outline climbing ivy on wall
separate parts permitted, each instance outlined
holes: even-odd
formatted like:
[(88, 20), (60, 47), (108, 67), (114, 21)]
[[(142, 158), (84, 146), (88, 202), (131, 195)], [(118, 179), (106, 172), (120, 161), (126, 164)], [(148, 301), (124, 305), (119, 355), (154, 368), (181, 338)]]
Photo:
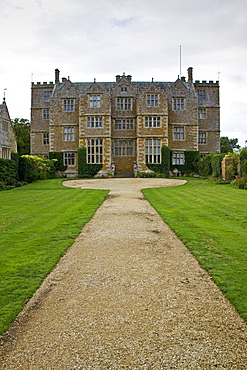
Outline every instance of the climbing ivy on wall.
[(86, 158), (87, 152), (85, 147), (81, 147), (79, 148), (78, 149), (78, 177), (82, 178), (89, 177), (93, 177), (99, 172), (102, 167), (102, 164), (88, 164)]
[(176, 165), (171, 164), (171, 167), (173, 171), (176, 167), (182, 174), (186, 174), (189, 175), (194, 172), (197, 172), (197, 165), (200, 158), (199, 153), (198, 151), (185, 151), (184, 154), (184, 164), (182, 165), (174, 164)]
[(166, 177), (169, 177), (170, 167), (170, 156), (171, 156), (170, 152), (171, 152), (169, 148), (167, 146), (163, 146), (161, 149), (161, 163), (159, 164), (148, 163), (146, 164), (149, 169), (155, 172), (165, 174)]

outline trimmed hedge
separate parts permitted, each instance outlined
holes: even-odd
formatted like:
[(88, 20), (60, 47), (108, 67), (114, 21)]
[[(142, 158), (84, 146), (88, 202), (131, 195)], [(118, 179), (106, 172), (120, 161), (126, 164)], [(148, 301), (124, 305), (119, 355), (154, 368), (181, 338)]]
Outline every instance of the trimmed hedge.
[(6, 189), (10, 186), (14, 187), (23, 185), (32, 181), (46, 179), (55, 177), (55, 169), (54, 162), (48, 159), (36, 157), (36, 156), (25, 155), (20, 157), (17, 153), (12, 153), (12, 159), (0, 159), (0, 174), (1, 190)]
[(29, 159), (25, 157), (20, 157), (19, 160), (19, 169), (18, 174), (19, 172), (19, 177), (20, 181), (29, 182), (33, 181), (32, 178), (32, 161)]
[(0, 181), (5, 185), (15, 185), (16, 181), (18, 181), (17, 173), (18, 173), (17, 169), (18, 169), (17, 165), (17, 161), (16, 161), (12, 159), (0, 159)]
[(167, 177), (169, 177), (171, 156), (171, 152), (169, 148), (167, 146), (163, 146), (161, 149), (161, 162), (160, 164), (156, 164), (148, 163), (146, 164), (149, 169), (157, 173), (161, 173), (165, 175)]
[(81, 147), (79, 148), (78, 149), (78, 177), (81, 178), (89, 178), (93, 177), (101, 170), (102, 166), (102, 164), (88, 164), (86, 159), (87, 153), (86, 147)]

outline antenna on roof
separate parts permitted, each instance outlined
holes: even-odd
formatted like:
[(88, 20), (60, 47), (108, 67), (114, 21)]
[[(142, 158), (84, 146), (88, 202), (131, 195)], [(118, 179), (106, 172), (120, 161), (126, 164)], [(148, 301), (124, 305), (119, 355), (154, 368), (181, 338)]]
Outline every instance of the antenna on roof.
[(181, 44), (180, 46), (180, 79), (181, 77)]

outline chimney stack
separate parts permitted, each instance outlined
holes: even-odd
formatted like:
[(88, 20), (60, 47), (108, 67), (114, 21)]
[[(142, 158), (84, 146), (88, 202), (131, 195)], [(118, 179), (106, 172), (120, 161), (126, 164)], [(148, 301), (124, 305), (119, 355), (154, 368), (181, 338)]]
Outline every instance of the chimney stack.
[(59, 81), (59, 77), (60, 71), (58, 69), (55, 69), (55, 84), (61, 82)]
[(188, 71), (188, 81), (189, 83), (193, 83), (193, 68), (191, 67), (189, 67), (187, 71)]

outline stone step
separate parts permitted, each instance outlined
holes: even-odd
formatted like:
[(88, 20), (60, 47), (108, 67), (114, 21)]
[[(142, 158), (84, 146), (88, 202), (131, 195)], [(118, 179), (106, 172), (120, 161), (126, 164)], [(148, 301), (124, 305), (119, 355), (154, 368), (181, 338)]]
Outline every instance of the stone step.
[(114, 175), (115, 178), (130, 178), (134, 177), (134, 173), (131, 171), (116, 171)]

